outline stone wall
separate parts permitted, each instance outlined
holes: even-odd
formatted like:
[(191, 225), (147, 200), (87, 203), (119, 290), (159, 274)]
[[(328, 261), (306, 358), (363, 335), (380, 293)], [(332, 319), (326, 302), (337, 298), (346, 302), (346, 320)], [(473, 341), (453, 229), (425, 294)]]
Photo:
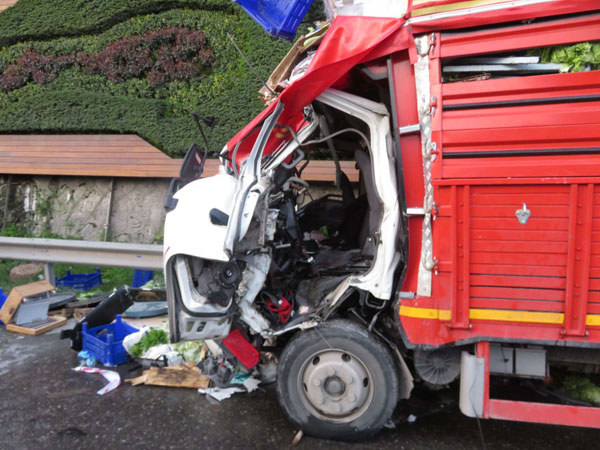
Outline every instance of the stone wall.
[[(13, 176), (7, 223), (17, 225), (29, 233), (37, 236), (45, 232), (67, 237), (73, 237), (88, 240), (108, 240), (126, 242), (151, 243), (162, 236), (164, 217), (163, 203), (169, 186), (169, 179), (148, 179), (89, 177)], [(7, 176), (3, 176), (0, 182), (0, 212), (5, 210)], [(113, 191), (112, 206), (110, 200), (111, 182)]]
[[(171, 180), (164, 179), (115, 178), (92, 177), (13, 176), (7, 224), (16, 224), (20, 228), (33, 235), (38, 236), (50, 233), (63, 237), (78, 238), (86, 240), (108, 240), (124, 242), (147, 243), (159, 242), (162, 238), (165, 212), (163, 204)], [(328, 193), (337, 192), (332, 183), (310, 182), (311, 194), (316, 199)], [(0, 221), (3, 215), (8, 176), (0, 176)], [(111, 183), (113, 192), (112, 205), (110, 201)], [(307, 195), (305, 201), (311, 200)]]

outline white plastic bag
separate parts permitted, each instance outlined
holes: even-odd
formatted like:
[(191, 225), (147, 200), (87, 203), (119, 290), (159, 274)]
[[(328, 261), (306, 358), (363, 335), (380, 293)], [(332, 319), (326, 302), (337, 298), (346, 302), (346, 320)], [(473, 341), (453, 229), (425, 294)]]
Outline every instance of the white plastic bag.
[(126, 351), (131, 355), (130, 349), (137, 343), (147, 334), (150, 329), (151, 328), (147, 326), (143, 326), (138, 332), (133, 333), (129, 335), (124, 338), (122, 344)]

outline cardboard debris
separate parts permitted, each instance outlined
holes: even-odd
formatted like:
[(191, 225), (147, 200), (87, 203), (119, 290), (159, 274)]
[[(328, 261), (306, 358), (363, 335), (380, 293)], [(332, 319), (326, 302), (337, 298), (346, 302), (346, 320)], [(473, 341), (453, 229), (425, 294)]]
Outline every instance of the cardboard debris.
[(36, 282), (27, 284), (13, 288), (10, 293), (0, 311), (0, 319), (3, 323), (8, 325), (12, 321), (13, 317), (24, 298), (40, 294), (46, 292), (54, 290), (54, 287), (46, 280)]
[(125, 380), (133, 386), (142, 384), (172, 387), (195, 388), (193, 389), (205, 388), (209, 387), (210, 379), (202, 375), (199, 370), (193, 362), (189, 362), (176, 366), (172, 366), (160, 368), (156, 367), (152, 367), (144, 372), (141, 376), (131, 379)]
[[(294, 44), (286, 55), (272, 73), (266, 83), (271, 90), (277, 92), (279, 83), (289, 78), (292, 70), (296, 64), (309, 49), (321, 41), (329, 28), (330, 24), (327, 23), (318, 30), (300, 37)], [(264, 101), (267, 105), (275, 98), (270, 90), (263, 86), (259, 91), (260, 99)]]

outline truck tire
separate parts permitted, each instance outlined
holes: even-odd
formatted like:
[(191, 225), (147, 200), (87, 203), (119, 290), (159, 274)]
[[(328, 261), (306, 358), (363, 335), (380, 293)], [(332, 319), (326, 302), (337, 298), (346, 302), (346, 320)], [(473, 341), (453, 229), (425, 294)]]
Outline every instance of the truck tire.
[(398, 373), (395, 360), (389, 349), (362, 326), (348, 320), (335, 320), (298, 334), (284, 348), (278, 364), (276, 389), (280, 405), (290, 420), (309, 435), (322, 438), (351, 441), (369, 438), (378, 432), (391, 417), (397, 403), (399, 386)]

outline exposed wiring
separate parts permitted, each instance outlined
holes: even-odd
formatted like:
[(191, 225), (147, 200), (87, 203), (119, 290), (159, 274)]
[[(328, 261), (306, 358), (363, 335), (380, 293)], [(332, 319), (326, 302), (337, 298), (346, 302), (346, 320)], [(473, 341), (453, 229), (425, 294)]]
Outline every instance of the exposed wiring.
[(359, 130), (355, 128), (346, 128), (335, 132), (325, 137), (308, 141), (302, 143), (299, 141), (295, 132), (292, 128), (287, 125), (285, 127), (289, 130), (293, 138), (297, 143), (299, 147), (321, 143), (329, 140), (341, 134), (349, 132), (355, 133), (359, 135), (364, 141), (369, 153), (371, 153), (371, 149), (370, 144), (367, 137), (364, 133)]

